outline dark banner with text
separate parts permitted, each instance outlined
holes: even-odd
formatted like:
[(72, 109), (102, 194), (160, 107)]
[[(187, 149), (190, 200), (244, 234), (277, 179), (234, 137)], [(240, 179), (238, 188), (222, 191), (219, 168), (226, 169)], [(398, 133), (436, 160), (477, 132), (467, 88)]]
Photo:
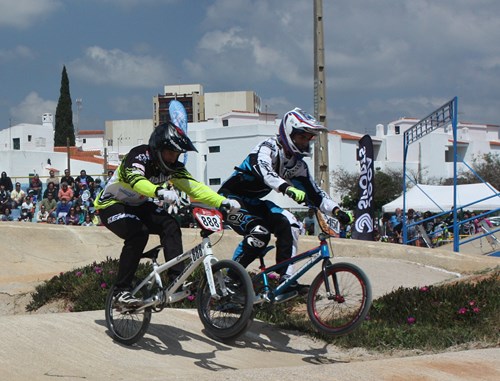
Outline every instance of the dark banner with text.
[(374, 237), (373, 209), (374, 179), (373, 146), (371, 137), (365, 134), (359, 141), (359, 147), (357, 153), (357, 157), (360, 167), (360, 175), (358, 183), (358, 194), (359, 200), (354, 214), (355, 220), (352, 229), (352, 239), (367, 240), (373, 241)]

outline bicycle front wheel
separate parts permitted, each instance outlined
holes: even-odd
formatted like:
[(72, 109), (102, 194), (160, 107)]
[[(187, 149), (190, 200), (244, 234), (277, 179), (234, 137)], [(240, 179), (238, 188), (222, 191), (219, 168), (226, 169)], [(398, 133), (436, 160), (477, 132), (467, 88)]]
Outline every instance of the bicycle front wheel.
[(321, 332), (329, 335), (336, 336), (344, 335), (351, 332), (359, 326), (365, 319), (371, 305), (372, 297), (371, 287), (368, 279), (364, 272), (358, 267), (352, 264), (346, 263), (336, 263), (326, 268), (325, 273), (320, 272), (313, 281), (310, 288), (307, 300), (307, 307), (309, 318), (317, 329)]
[[(253, 309), (254, 293), (250, 277), (246, 271), (239, 263), (229, 260), (222, 260), (217, 262), (212, 266), (212, 270), (217, 296), (212, 297), (209, 285), (205, 277), (201, 280), (197, 296), (197, 308), (199, 316), (205, 328), (209, 334), (219, 339), (228, 340), (232, 339), (242, 334), (250, 327), (253, 316)], [(223, 290), (227, 291), (225, 296)]]
[[(125, 345), (132, 345), (142, 338), (148, 329), (151, 319), (152, 312), (150, 307), (137, 311), (133, 309), (125, 309), (121, 306), (117, 305), (114, 300), (115, 287), (113, 286), (108, 293), (105, 304), (105, 311), (106, 323), (113, 339)], [(147, 295), (135, 295), (138, 296), (147, 297)]]

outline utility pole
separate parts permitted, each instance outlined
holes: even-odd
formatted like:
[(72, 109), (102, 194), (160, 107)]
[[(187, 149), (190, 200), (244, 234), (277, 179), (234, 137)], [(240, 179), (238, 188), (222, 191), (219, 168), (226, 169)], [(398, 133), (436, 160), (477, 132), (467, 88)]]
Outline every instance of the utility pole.
[[(327, 127), (326, 114), (326, 95), (324, 48), (323, 25), (323, 11), (322, 0), (314, 0), (314, 7), (313, 11), (314, 15), (314, 116), (323, 126)], [(328, 142), (328, 132), (321, 132), (314, 145), (314, 172), (315, 180), (322, 189), (330, 194)]]
[(80, 112), (82, 108), (82, 102), (83, 102), (82, 98), (77, 98), (76, 101), (77, 108), (76, 127), (76, 134), (77, 136), (80, 131)]

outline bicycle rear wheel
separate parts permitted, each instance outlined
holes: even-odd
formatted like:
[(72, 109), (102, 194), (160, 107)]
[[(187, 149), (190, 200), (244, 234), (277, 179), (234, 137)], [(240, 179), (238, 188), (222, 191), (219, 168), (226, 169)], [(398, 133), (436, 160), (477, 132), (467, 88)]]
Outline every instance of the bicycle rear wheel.
[[(151, 308), (146, 308), (139, 311), (132, 309), (126, 309), (114, 303), (114, 297), (115, 287), (113, 286), (110, 290), (106, 298), (105, 309), (106, 324), (111, 333), (113, 339), (125, 345), (132, 345), (141, 339), (148, 329), (151, 319), (152, 312)], [(141, 297), (146, 298), (145, 292), (134, 295), (137, 297)]]
[[(307, 300), (307, 309), (310, 320), (319, 331), (329, 335), (336, 336), (344, 335), (356, 329), (365, 319), (371, 306), (372, 296), (371, 286), (367, 277), (363, 271), (355, 265), (347, 263), (336, 263), (326, 268), (326, 274), (320, 272), (313, 281), (311, 285)], [(325, 281), (329, 284), (330, 294), (328, 294)]]
[[(239, 263), (229, 260), (222, 260), (215, 263), (212, 267), (212, 271), (218, 296), (212, 297), (208, 283), (205, 276), (201, 281), (198, 290), (197, 299), (197, 308), (199, 316), (205, 328), (209, 334), (217, 338), (225, 340), (232, 339), (242, 334), (250, 327), (253, 316), (253, 309), (254, 293), (250, 277), (246, 271)], [(223, 297), (223, 285), (227, 291), (227, 295)]]

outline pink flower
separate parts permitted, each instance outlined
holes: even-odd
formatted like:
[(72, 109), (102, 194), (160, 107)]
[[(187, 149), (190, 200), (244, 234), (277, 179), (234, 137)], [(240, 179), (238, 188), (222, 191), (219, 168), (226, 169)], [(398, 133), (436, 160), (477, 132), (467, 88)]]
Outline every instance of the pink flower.
[(479, 307), (475, 307), (471, 310), (475, 313), (479, 313), (480, 309)]
[(473, 300), (469, 301), (469, 306), (473, 306), (477, 303)]
[(467, 313), (467, 309), (464, 307), (463, 307), (458, 310), (458, 314), (459, 314), (463, 315)]
[(425, 292), (429, 291), (429, 287), (425, 286), (421, 287), (420, 290), (421, 292)]
[(83, 275), (81, 271), (79, 271), (75, 273), (75, 276), (78, 277), (82, 277), (82, 275)]
[(104, 282), (102, 282), (100, 286), (100, 287), (104, 289), (107, 288), (107, 284)]
[(188, 295), (187, 298), (189, 301), (194, 301), (195, 299), (195, 295)]
[(416, 318), (411, 316), (407, 318), (407, 323), (410, 325), (412, 325), (416, 323)]
[(278, 275), (274, 273), (269, 273), (268, 276), (268, 278), (274, 280), (278, 279)]
[(94, 270), (96, 274), (101, 274), (103, 272), (102, 268), (98, 267), (95, 267)]

